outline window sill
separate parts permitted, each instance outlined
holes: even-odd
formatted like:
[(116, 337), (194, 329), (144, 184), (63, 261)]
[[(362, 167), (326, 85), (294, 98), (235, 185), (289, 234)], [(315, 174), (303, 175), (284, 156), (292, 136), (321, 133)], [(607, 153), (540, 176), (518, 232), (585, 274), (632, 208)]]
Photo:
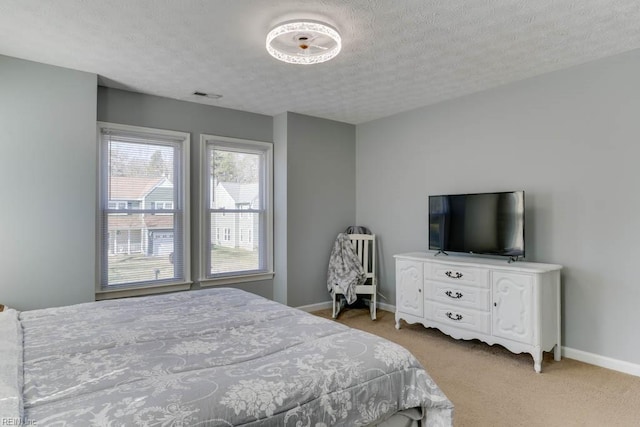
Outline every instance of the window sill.
[(106, 290), (102, 290), (96, 291), (95, 297), (96, 301), (121, 298), (150, 295), (178, 291), (189, 290), (191, 287), (191, 282), (186, 282), (184, 283), (153, 285), (120, 289)]
[(251, 274), (247, 275), (226, 277), (216, 278), (206, 278), (200, 279), (199, 283), (201, 287), (219, 286), (226, 285), (241, 283), (258, 281), (267, 280), (271, 280), (274, 276), (274, 272), (269, 272), (267, 273)]

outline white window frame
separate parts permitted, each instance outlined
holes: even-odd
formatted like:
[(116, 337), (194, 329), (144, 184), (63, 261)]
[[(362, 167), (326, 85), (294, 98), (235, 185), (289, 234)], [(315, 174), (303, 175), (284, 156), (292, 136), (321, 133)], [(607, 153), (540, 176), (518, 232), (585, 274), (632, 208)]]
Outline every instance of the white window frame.
[[(201, 250), (199, 261), (199, 281), (202, 287), (208, 286), (223, 285), (253, 281), (272, 279), (274, 277), (273, 262), (273, 143), (212, 135), (200, 134), (201, 179), (200, 192), (200, 231), (201, 241), (199, 246)], [(222, 148), (226, 148), (232, 151), (252, 153), (261, 152), (264, 160), (261, 181), (261, 192), (264, 211), (261, 252), (260, 256), (264, 259), (263, 268), (255, 271), (247, 271), (210, 275), (210, 268), (211, 229), (210, 220), (210, 205), (209, 201), (212, 193), (207, 150), (210, 145)], [(253, 212), (253, 209), (225, 209), (230, 213)], [(221, 213), (225, 214), (224, 209), (219, 209)]]
[[(144, 295), (189, 289), (191, 285), (190, 218), (190, 133), (104, 122), (97, 122), (98, 166), (98, 202), (96, 228), (96, 252), (97, 256), (96, 269), (96, 300)], [(163, 137), (179, 141), (180, 147), (180, 176), (175, 178), (174, 190), (178, 195), (178, 209), (171, 209), (168, 213), (181, 213), (182, 222), (174, 224), (174, 228), (182, 228), (181, 244), (183, 249), (183, 273), (181, 278), (175, 279), (127, 284), (112, 286), (103, 285), (106, 274), (109, 239), (104, 227), (104, 218), (107, 213), (116, 213), (113, 209), (109, 209), (106, 188), (108, 181), (108, 171), (104, 164), (106, 160), (106, 148), (102, 138), (103, 131), (109, 130), (138, 134), (143, 137), (147, 135), (151, 142), (154, 137), (159, 138)], [(154, 209), (135, 209), (134, 213), (153, 213)], [(133, 213), (129, 209), (126, 213)]]

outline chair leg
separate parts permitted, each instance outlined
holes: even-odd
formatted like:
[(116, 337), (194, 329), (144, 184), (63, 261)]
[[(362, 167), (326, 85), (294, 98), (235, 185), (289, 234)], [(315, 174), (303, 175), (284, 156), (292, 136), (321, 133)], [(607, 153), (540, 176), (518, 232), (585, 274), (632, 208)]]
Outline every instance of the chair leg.
[(377, 295), (374, 291), (370, 304), (370, 308), (371, 318), (372, 320), (376, 320), (377, 300)]
[(337, 316), (336, 307), (336, 294), (334, 291), (332, 298), (333, 302), (332, 317), (334, 320)]

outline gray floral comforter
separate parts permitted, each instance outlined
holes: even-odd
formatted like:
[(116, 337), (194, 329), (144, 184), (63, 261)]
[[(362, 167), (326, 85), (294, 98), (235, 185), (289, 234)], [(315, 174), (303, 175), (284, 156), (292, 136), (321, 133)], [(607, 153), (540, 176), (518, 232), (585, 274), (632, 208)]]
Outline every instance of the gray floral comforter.
[[(20, 328), (0, 328), (0, 341), (22, 340), (23, 372), (14, 389), (23, 389), (22, 396), (1, 396), (17, 413), (0, 415), (43, 426), (213, 426), (249, 425), (272, 426), (350, 426), (374, 424), (405, 408), (420, 407), (426, 412), (426, 425), (451, 425), (452, 405), (412, 355), (402, 347), (385, 340), (236, 289), (218, 288), (148, 297), (109, 301), (16, 313)], [(0, 389), (6, 395), (10, 385)], [(12, 382), (9, 375), (3, 382)], [(20, 359), (18, 352), (11, 357)]]

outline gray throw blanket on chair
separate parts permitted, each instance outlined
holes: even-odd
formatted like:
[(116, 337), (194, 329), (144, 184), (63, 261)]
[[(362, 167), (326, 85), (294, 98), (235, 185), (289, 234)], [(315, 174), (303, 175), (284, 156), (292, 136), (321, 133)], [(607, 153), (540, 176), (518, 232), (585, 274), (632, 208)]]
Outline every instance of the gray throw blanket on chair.
[(332, 297), (334, 292), (334, 284), (344, 294), (348, 304), (351, 304), (357, 300), (356, 291), (356, 286), (364, 284), (366, 280), (366, 274), (349, 238), (348, 234), (344, 233), (340, 233), (337, 237), (331, 252), (328, 269), (327, 287)]

